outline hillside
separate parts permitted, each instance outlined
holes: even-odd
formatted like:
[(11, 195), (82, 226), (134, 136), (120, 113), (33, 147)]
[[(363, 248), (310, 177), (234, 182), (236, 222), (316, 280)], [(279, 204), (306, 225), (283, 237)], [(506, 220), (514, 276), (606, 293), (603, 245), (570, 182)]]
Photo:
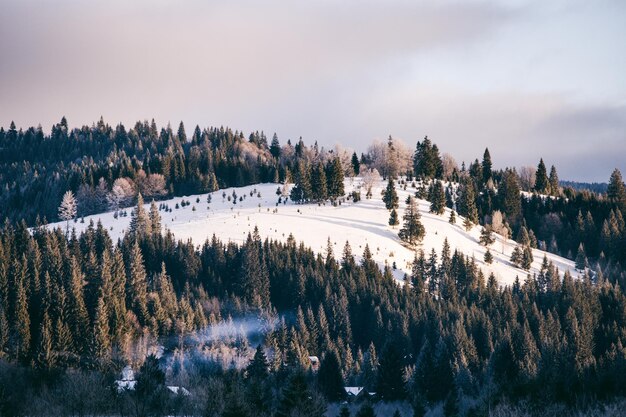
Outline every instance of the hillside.
[[(291, 233), (298, 242), (302, 242), (317, 252), (325, 253), (329, 237), (336, 257), (341, 256), (346, 240), (350, 243), (353, 253), (359, 258), (368, 243), (375, 260), (380, 266), (396, 264), (395, 278), (402, 280), (404, 273), (409, 273), (415, 252), (404, 246), (398, 237), (399, 225), (394, 228), (388, 226), (389, 213), (385, 208), (380, 195), (385, 183), (381, 182), (373, 188), (373, 197), (354, 203), (349, 200), (334, 208), (329, 202), (324, 205), (312, 204), (301, 205), (290, 202), (278, 204), (277, 188), (280, 184), (265, 184), (220, 190), (211, 194), (211, 203), (207, 203), (208, 194), (180, 197), (158, 202), (169, 207), (171, 211), (161, 210), (162, 224), (182, 240), (192, 239), (196, 245), (200, 245), (215, 234), (220, 240), (242, 243), (249, 232), (258, 227), (261, 237), (285, 241)], [(486, 248), (479, 244), (480, 227), (476, 226), (468, 232), (462, 226), (463, 219), (459, 216), (455, 225), (449, 223), (449, 208), (441, 217), (429, 212), (429, 203), (424, 200), (418, 200), (426, 235), (420, 247), (427, 255), (434, 248), (439, 255), (446, 237), (453, 251), (457, 249), (470, 257), (474, 258), (487, 277), (492, 271), (501, 285), (511, 285), (517, 276), (523, 281), (527, 272), (512, 265), (509, 260), (516, 242), (495, 235), (497, 241), (490, 247), (494, 260), (492, 265), (484, 264), (483, 259)], [(114, 241), (122, 236), (129, 224), (131, 207), (125, 216), (115, 218), (113, 211), (86, 217), (84, 221), (71, 224), (78, 232), (84, 230), (91, 222), (102, 221)], [(534, 248), (533, 253), (534, 260), (529, 274), (538, 273), (545, 254), (563, 274), (567, 270), (577, 277), (573, 261)], [(398, 215), (402, 217), (405, 198), (416, 191), (408, 185), (407, 190), (398, 189), (400, 208)], [(345, 193), (360, 189), (361, 178), (345, 179)], [(65, 227), (65, 223), (54, 223), (51, 227)], [(233, 204), (232, 198), (233, 192), (237, 195), (237, 203)], [(183, 200), (191, 203), (185, 206), (180, 204)]]

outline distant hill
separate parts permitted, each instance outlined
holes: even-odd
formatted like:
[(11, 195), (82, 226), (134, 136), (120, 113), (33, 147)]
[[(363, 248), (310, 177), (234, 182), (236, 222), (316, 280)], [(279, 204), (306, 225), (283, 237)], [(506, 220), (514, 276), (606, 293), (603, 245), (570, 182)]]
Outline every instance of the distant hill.
[(608, 185), (607, 183), (590, 183), (570, 181), (560, 181), (559, 184), (563, 187), (570, 187), (578, 191), (587, 190), (598, 194), (602, 194), (606, 193)]

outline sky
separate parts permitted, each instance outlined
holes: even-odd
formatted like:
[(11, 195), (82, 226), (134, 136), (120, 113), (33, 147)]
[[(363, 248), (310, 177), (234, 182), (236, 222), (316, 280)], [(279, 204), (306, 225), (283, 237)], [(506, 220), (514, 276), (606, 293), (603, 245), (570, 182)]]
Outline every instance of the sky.
[(626, 174), (626, 0), (510, 0), (506, 1), (442, 0), (289, 0), (133, 0), (0, 0), (0, 125), (6, 128), (13, 119), (19, 128), (41, 124), (46, 132), (65, 115), (71, 127), (90, 124), (101, 117), (112, 125), (154, 118), (159, 126), (183, 120), (189, 132), (196, 126), (226, 126), (246, 132), (263, 129), (269, 137), (275, 131), (282, 142), (302, 136), (304, 141), (331, 147), (338, 143), (361, 152), (375, 139), (384, 140), (390, 135), (412, 146), (426, 135), (459, 162), (480, 159), (485, 147), (489, 148), (495, 167), (537, 165), (540, 157), (557, 168), (561, 179), (584, 181), (607, 181), (614, 167)]

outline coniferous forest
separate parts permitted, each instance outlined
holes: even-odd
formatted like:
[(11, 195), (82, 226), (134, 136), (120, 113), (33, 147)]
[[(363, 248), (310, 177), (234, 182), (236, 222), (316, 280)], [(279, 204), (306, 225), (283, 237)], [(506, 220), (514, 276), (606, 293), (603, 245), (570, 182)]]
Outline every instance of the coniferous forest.
[[(358, 154), (281, 141), (256, 132), (248, 135), (225, 128), (196, 129), (188, 137), (182, 122), (175, 132), (168, 126), (159, 131), (154, 122), (138, 122), (132, 129), (103, 123), (70, 129), (65, 118), (46, 135), (40, 127), (0, 129), (0, 215), (6, 219), (0, 230), (0, 415), (68, 415), (341, 416), (395, 415), (409, 416), (533, 415), (603, 412), (626, 407), (626, 273), (626, 190), (619, 170), (612, 172), (605, 193), (563, 186), (553, 165), (549, 170), (542, 159), (535, 168), (494, 170), (488, 149), (467, 166), (459, 167), (426, 136), (410, 151), (392, 138)], [(573, 259), (583, 278), (562, 274), (545, 258), (539, 273), (521, 277), (511, 286), (500, 287), (493, 275), (485, 276), (474, 260), (447, 245), (428, 253), (416, 249), (411, 271), (399, 286), (389, 266), (380, 267), (373, 259), (369, 245), (359, 254), (347, 242), (339, 254), (329, 245), (325, 253), (316, 253), (290, 236), (285, 242), (265, 239), (252, 229), (242, 244), (211, 239), (203, 243), (179, 240), (162, 225), (159, 199), (263, 182), (294, 183), (288, 198), (299, 204), (318, 204), (344, 197), (344, 176), (380, 177), (388, 184), (382, 197), (401, 238), (412, 244), (423, 236), (415, 198), (427, 199), (434, 214), (452, 207), (470, 225), (484, 225), (480, 243), (490, 245), (495, 232), (518, 241), (514, 263), (527, 270), (532, 247)], [(102, 224), (92, 224), (80, 235), (71, 224), (89, 214), (125, 208), (131, 212), (131, 227), (116, 243)], [(408, 197), (405, 219), (398, 218), (396, 186), (416, 182), (416, 195)], [(133, 390), (118, 390), (120, 374), (128, 364), (136, 370)], [(359, 398), (347, 397), (345, 387), (364, 387)], [(67, 220), (65, 228), (48, 228), (47, 221)]]

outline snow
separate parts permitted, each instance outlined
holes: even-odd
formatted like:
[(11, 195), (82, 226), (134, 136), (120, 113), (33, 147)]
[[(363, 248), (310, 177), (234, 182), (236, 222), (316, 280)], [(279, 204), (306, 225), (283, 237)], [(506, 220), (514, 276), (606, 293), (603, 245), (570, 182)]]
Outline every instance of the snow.
[[(372, 189), (372, 199), (365, 199), (365, 190), (361, 190), (361, 201), (355, 203), (347, 199), (337, 206), (330, 204), (295, 204), (290, 201), (278, 204), (276, 191), (280, 184), (261, 184), (221, 190), (211, 193), (212, 202), (207, 204), (207, 194), (176, 198), (156, 203), (169, 205), (173, 212), (161, 211), (162, 225), (174, 233), (177, 239), (191, 239), (198, 247), (214, 234), (221, 240), (243, 243), (249, 233), (257, 226), (262, 237), (284, 242), (292, 233), (297, 242), (301, 241), (315, 251), (324, 254), (326, 250), (328, 237), (332, 244), (335, 257), (340, 259), (346, 240), (349, 242), (357, 261), (368, 243), (374, 259), (380, 267), (396, 263), (395, 278), (401, 281), (405, 272), (409, 275), (415, 251), (404, 246), (398, 237), (399, 226), (393, 227), (388, 226), (389, 212), (385, 209), (381, 194), (387, 183), (382, 181)], [(509, 260), (516, 243), (494, 234), (496, 241), (490, 248), (494, 261), (490, 266), (482, 261), (486, 248), (479, 244), (481, 226), (475, 226), (468, 233), (463, 227), (463, 218), (458, 215), (456, 225), (449, 224), (450, 209), (440, 216), (429, 212), (429, 203), (424, 200), (418, 200), (422, 221), (426, 231), (425, 240), (416, 248), (424, 250), (426, 257), (433, 247), (439, 256), (446, 237), (453, 252), (456, 248), (466, 255), (474, 258), (486, 277), (493, 272), (500, 285), (511, 285), (518, 275), (522, 283), (527, 275), (539, 272), (544, 255), (563, 273), (568, 269), (574, 277), (579, 275), (573, 261), (536, 249), (532, 250), (534, 259), (530, 272), (514, 267)], [(129, 224), (131, 208), (126, 208), (128, 216), (115, 218), (112, 212), (85, 217), (85, 221), (73, 223), (78, 232), (86, 229), (92, 219), (95, 224), (99, 219), (115, 241), (123, 235)], [(417, 191), (409, 185), (405, 191), (396, 183), (400, 207), (398, 214), (401, 222), (407, 196)], [(345, 193), (361, 189), (361, 178), (345, 179)], [(237, 195), (237, 202), (228, 201), (228, 195), (232, 198), (233, 190)], [(65, 228), (65, 222), (60, 222), (49, 226)], [(184, 207), (179, 203), (183, 200), (191, 203)], [(239, 197), (246, 195), (244, 200), (239, 202)]]

